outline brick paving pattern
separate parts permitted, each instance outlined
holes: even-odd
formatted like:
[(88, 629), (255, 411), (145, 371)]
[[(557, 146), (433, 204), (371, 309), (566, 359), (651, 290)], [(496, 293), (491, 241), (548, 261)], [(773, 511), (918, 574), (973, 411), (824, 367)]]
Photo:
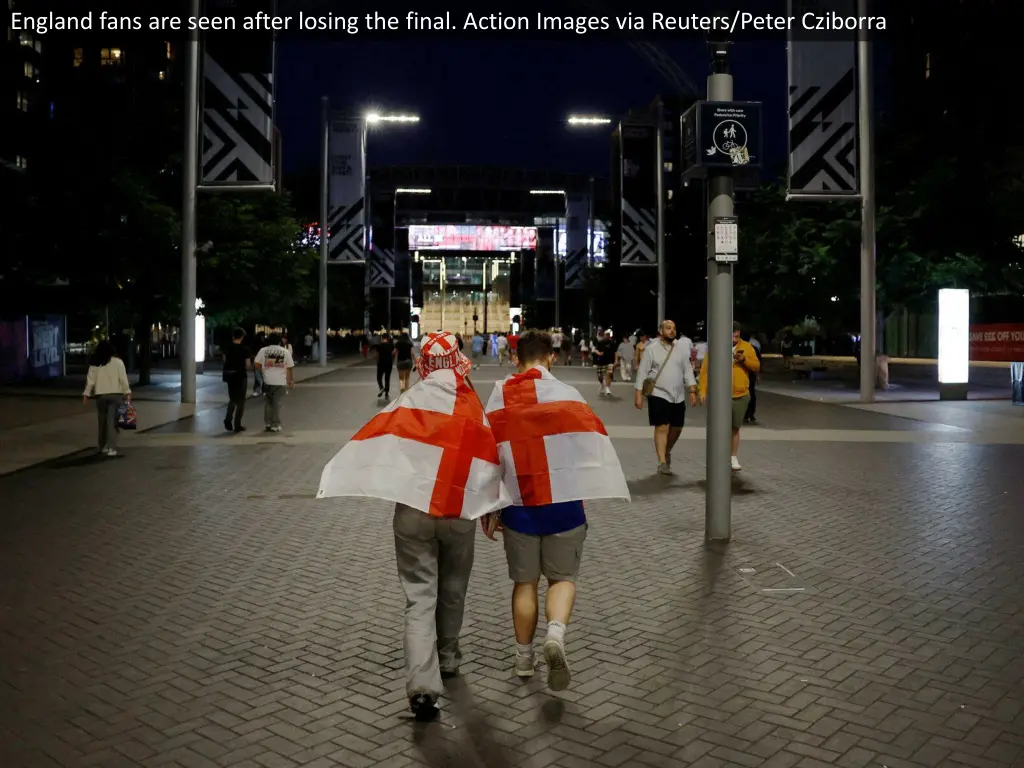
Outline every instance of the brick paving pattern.
[[(1017, 766), (1024, 764), (1024, 524), (1020, 517), (1022, 445), (748, 442), (741, 451), (745, 469), (734, 488), (734, 541), (716, 552), (703, 546), (703, 442), (681, 441), (674, 456), (675, 478), (652, 477), (652, 451), (647, 440), (616, 440), (634, 495), (633, 503), (593, 502), (576, 615), (566, 637), (575, 680), (565, 694), (546, 692), (542, 674), (524, 684), (513, 677), (509, 591), (501, 546), (479, 536), (465, 629), (462, 676), (451, 683), (440, 722), (420, 727), (408, 718), (402, 675), (400, 592), (395, 572), (388, 503), (313, 499), (321, 468), (338, 446), (246, 443), (138, 448), (117, 462), (64, 461), (0, 479), (0, 766), (18, 768), (224, 767), (515, 766), (679, 766), (856, 767)], [(374, 411), (372, 371), (360, 369), (329, 375), (285, 402), (285, 430), (355, 428)], [(914, 429), (906, 420), (765, 396), (760, 409), (764, 422), (824, 428)], [(608, 424), (642, 424), (625, 397), (597, 405)], [(217, 413), (164, 431), (217, 429)], [(574, 372), (566, 376), (591, 396), (590, 377)], [(250, 404), (247, 423), (258, 427), (259, 411)]]

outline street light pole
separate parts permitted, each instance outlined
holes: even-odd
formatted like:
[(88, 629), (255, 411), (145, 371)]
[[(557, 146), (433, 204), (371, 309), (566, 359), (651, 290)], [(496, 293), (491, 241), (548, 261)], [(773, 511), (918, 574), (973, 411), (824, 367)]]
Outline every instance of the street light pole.
[[(863, 36), (858, 42), (859, 158), (862, 216), (860, 275), (860, 323), (861, 331), (860, 354), (860, 401), (869, 404), (875, 400), (876, 358), (877, 353), (875, 192), (874, 175), (873, 95), (872, 49), (870, 40)], [(868, 0), (858, 0), (858, 14), (864, 15), (868, 14)]]
[[(595, 246), (596, 236), (596, 231), (594, 225), (594, 203), (595, 181), (594, 176), (589, 176), (588, 218), (587, 226), (588, 230), (588, 269), (595, 268), (596, 252)], [(593, 324), (594, 316), (594, 309), (595, 303), (592, 295), (588, 299), (588, 339), (593, 338), (594, 330)]]
[[(707, 255), (708, 311), (708, 353), (704, 364), (708, 366), (708, 406), (706, 448), (706, 492), (705, 537), (707, 541), (728, 541), (731, 537), (731, 507), (732, 371), (733, 275), (731, 263), (718, 263), (715, 258), (715, 217), (732, 216), (734, 212), (732, 171), (710, 170), (707, 181), (709, 198)], [(707, 100), (713, 102), (728, 102), (733, 100), (733, 77), (729, 72), (728, 43), (714, 45), (714, 72), (708, 77)]]
[(665, 202), (663, 145), (664, 141), (664, 104), (662, 98), (658, 95), (656, 107), (656, 183), (657, 205), (656, 231), (657, 243), (656, 253), (657, 257), (657, 323), (659, 324), (666, 319), (666, 277), (667, 271), (665, 248)]
[[(186, 51), (185, 93), (185, 135), (182, 164), (183, 192), (181, 244), (181, 314), (178, 350), (180, 365), (180, 399), (182, 403), (196, 403), (196, 362), (195, 358), (196, 334), (196, 201), (198, 181), (199, 145), (199, 30), (194, 28), (188, 32)], [(194, 19), (199, 16), (200, 0), (190, 0), (190, 13)]]
[(324, 368), (327, 364), (328, 268), (329, 251), (328, 230), (329, 204), (329, 97), (323, 96), (321, 100), (321, 136), (320, 225), (319, 302), (319, 365)]

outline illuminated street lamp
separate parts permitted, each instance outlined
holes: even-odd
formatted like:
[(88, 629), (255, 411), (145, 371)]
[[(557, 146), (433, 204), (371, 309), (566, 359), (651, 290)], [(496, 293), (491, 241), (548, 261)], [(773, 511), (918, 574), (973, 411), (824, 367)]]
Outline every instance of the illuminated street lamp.
[(428, 188), (397, 188), (395, 191), (396, 194), (415, 194), (422, 195), (431, 194), (432, 190)]
[(540, 195), (565, 196), (565, 190), (549, 189), (535, 189), (529, 191), (529, 194), (534, 195)]
[(393, 123), (418, 123), (420, 119), (419, 115), (401, 114), (384, 114), (377, 112), (370, 112), (365, 114), (365, 119), (368, 124)]
[(570, 115), (567, 121), (570, 126), (599, 126), (610, 125), (612, 122), (611, 118), (600, 116)]

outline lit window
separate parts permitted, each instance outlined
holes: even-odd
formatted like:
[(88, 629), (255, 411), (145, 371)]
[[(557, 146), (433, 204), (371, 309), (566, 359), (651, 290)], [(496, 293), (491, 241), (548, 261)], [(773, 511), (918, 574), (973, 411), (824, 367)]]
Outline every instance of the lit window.
[(123, 60), (122, 50), (119, 48), (104, 48), (100, 50), (101, 66), (113, 66), (120, 65)]
[(21, 111), (27, 112), (29, 109), (29, 100), (27, 94), (23, 92), (17, 92), (17, 109)]
[(171, 42), (165, 42), (165, 47), (166, 57), (168, 61), (174, 61), (174, 50)]
[(22, 46), (33, 47), (34, 39), (31, 34), (26, 33), (26, 34), (22, 36), (20, 42)]
[(37, 73), (37, 70), (31, 62), (24, 62), (24, 74), (26, 78), (34, 79)]
[(84, 53), (82, 48), (76, 48), (73, 52), (73, 66), (77, 68), (82, 66), (84, 59)]
[(931, 60), (930, 53), (925, 53), (925, 77), (926, 79), (930, 78), (931, 68)]
[(20, 169), (27, 169), (27, 160), (24, 156), (18, 155), (16, 158), (16, 167)]
[(37, 53), (41, 53), (42, 51), (42, 44), (41, 40), (36, 40), (34, 46), (34, 48)]

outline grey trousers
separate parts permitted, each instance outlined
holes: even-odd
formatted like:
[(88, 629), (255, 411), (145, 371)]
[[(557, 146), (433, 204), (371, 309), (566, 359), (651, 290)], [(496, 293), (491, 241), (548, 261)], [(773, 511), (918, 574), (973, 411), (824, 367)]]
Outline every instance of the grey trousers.
[(116, 418), (118, 407), (125, 401), (125, 396), (120, 394), (104, 394), (96, 397), (96, 401), (98, 421), (98, 445), (101, 450), (116, 450), (119, 442), (119, 431), (116, 426)]
[(285, 396), (287, 390), (287, 386), (277, 385), (263, 385), (264, 402), (264, 417), (265, 425), (269, 427), (277, 427), (281, 425), (281, 408), (282, 400)]
[(399, 579), (406, 596), (404, 648), (407, 696), (426, 694), (437, 699), (443, 691), (440, 670), (457, 671), (461, 658), (459, 638), (463, 620), (465, 599), (474, 558), (475, 521), (434, 517), (402, 504), (397, 504), (393, 522)]

